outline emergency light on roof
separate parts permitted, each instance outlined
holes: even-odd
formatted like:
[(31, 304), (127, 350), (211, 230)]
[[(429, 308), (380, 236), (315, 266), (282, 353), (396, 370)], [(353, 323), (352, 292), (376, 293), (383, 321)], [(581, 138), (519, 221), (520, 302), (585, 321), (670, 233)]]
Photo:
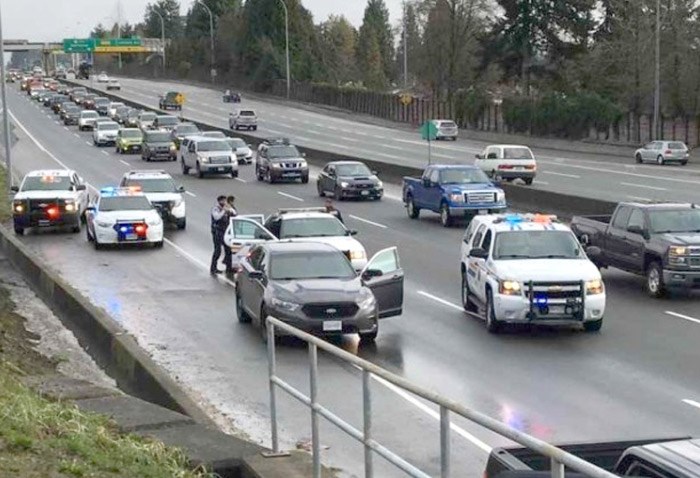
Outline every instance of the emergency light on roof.
[(500, 217), (493, 222), (496, 223), (508, 223), (512, 225), (524, 223), (550, 224), (557, 221), (557, 216), (553, 215), (548, 215), (537, 213), (535, 214), (508, 214)]
[(316, 212), (326, 213), (327, 212), (325, 207), (308, 207), (306, 208), (282, 208), (278, 210), (278, 214), (293, 213)]
[(100, 192), (101, 195), (106, 196), (122, 194), (128, 194), (140, 192), (142, 191), (140, 186), (132, 186), (128, 187), (122, 187), (124, 188), (116, 187), (106, 187), (101, 189)]

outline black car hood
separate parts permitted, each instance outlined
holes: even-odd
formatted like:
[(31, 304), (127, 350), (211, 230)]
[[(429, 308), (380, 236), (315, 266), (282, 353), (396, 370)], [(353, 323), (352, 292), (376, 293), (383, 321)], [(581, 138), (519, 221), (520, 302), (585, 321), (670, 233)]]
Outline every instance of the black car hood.
[(371, 175), (369, 176), (341, 176), (337, 179), (340, 181), (351, 183), (370, 184), (377, 184), (378, 180), (377, 176)]
[(311, 279), (307, 280), (271, 281), (270, 286), (274, 297), (280, 300), (291, 301), (299, 303), (330, 302), (356, 302), (359, 293), (363, 286), (359, 277), (349, 279)]
[(661, 234), (660, 237), (669, 242), (673, 244), (681, 245), (694, 246), (700, 246), (700, 233), (694, 232), (688, 232), (686, 233), (671, 233)]

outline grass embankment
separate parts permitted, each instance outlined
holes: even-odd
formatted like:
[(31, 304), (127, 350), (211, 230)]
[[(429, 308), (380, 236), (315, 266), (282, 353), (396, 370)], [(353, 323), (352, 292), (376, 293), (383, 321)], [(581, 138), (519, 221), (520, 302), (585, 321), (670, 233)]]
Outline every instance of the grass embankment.
[(0, 477), (35, 478), (71, 478), (75, 477), (116, 478), (206, 478), (209, 474), (188, 471), (184, 455), (179, 451), (167, 448), (162, 444), (134, 436), (121, 435), (106, 417), (80, 412), (76, 407), (66, 403), (53, 402), (40, 397), (22, 384), (18, 379), (25, 375), (52, 373), (56, 364), (31, 349), (30, 339), (37, 339), (24, 329), (24, 319), (16, 314), (8, 291), (0, 286)]
[(7, 188), (6, 177), (6, 169), (0, 165), (0, 191), (2, 191), (0, 194), (0, 222), (3, 222), (9, 219), (11, 214), (10, 209), (10, 203), (9, 199), (6, 195)]

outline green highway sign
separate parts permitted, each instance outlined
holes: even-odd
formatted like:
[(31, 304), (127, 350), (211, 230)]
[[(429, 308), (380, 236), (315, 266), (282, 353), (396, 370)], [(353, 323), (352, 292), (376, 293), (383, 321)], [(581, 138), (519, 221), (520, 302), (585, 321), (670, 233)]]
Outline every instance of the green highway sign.
[(117, 38), (103, 39), (97, 40), (96, 46), (101, 47), (138, 47), (142, 46), (141, 38), (135, 37), (133, 38)]
[(430, 141), (436, 140), (438, 130), (436, 125), (431, 121), (426, 121), (420, 128), (420, 132), (422, 139)]
[(96, 39), (90, 38), (86, 39), (63, 39), (63, 51), (66, 53), (85, 53), (93, 51), (95, 47), (96, 43)]

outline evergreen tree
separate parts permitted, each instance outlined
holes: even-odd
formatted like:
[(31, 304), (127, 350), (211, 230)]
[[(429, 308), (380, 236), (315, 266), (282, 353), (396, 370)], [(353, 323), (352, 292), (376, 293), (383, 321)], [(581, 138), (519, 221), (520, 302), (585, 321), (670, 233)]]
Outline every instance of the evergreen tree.
[[(386, 86), (387, 80), (391, 78), (394, 70), (394, 39), (389, 20), (388, 10), (383, 0), (368, 0), (358, 38), (358, 63), (360, 70), (364, 73), (366, 82), (375, 84), (380, 78), (384, 79), (384, 85), (376, 85), (380, 88)], [(372, 70), (378, 60), (383, 74), (379, 75)], [(373, 42), (376, 42), (379, 58), (375, 56)]]
[(144, 20), (144, 36), (151, 38), (160, 38), (162, 32), (160, 19), (156, 12), (162, 16), (165, 29), (165, 37), (171, 39), (180, 37), (183, 33), (184, 27), (180, 13), (180, 3), (176, 0), (158, 0), (156, 3), (147, 5)]

